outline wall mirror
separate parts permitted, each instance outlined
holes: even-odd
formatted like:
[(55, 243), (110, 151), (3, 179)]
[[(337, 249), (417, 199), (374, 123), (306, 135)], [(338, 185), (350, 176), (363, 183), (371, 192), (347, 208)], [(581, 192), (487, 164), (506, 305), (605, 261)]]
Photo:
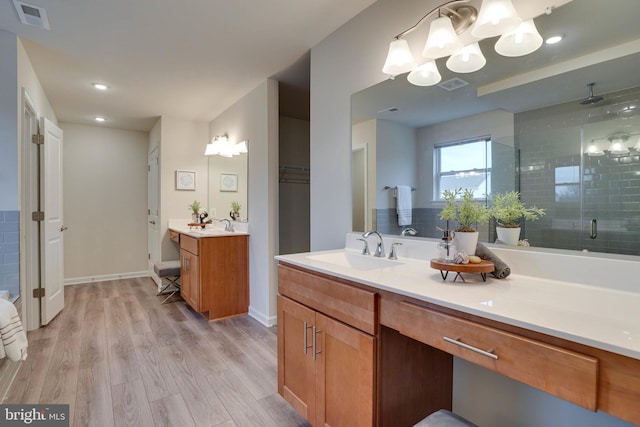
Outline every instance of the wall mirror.
[(225, 157), (218, 155), (214, 155), (208, 156), (208, 212), (211, 217), (217, 219), (227, 218), (231, 220), (230, 212), (232, 209), (232, 203), (236, 202), (240, 204), (240, 216), (237, 220), (248, 222), (248, 153), (242, 153), (231, 157)]
[[(636, 22), (640, 9), (636, 0), (574, 0), (555, 9), (548, 15), (542, 13), (534, 20), (543, 39), (558, 33), (564, 36), (562, 42), (552, 46), (544, 44), (539, 50), (523, 57), (509, 58), (495, 54), (494, 47), (497, 37), (484, 40), (479, 44), (488, 62), (484, 68), (473, 73), (455, 74), (446, 69), (445, 58), (436, 61), (442, 77), (440, 86), (420, 87), (409, 84), (404, 74), (352, 95), (354, 230), (376, 229), (387, 234), (400, 234), (406, 226), (398, 226), (393, 188), (398, 185), (412, 186), (412, 225), (421, 237), (441, 237), (435, 227), (445, 225), (437, 218), (441, 208), (438, 191), (443, 172), (437, 169), (437, 151), (442, 145), (486, 138), (492, 143), (485, 170), (469, 170), (456, 176), (462, 187), (480, 189), (477, 194), (520, 190), (524, 202), (546, 209), (547, 215), (538, 221), (523, 223), (523, 236), (532, 246), (640, 255), (640, 75), (637, 70), (640, 59), (640, 28)], [(494, 242), (495, 236), (492, 223), (480, 227), (482, 241)], [(589, 83), (593, 83), (594, 96), (589, 97)]]

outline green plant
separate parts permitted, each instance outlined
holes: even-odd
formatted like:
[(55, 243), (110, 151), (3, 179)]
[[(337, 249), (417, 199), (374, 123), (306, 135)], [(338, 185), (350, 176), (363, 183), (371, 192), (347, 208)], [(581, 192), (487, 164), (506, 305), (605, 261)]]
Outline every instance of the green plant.
[(494, 194), (492, 197), (492, 205), (489, 211), (490, 215), (495, 218), (497, 223), (501, 226), (507, 228), (516, 228), (520, 226), (519, 223), (521, 218), (528, 220), (534, 221), (545, 215), (545, 210), (534, 206), (526, 207), (520, 199), (520, 193), (516, 191)]
[(200, 210), (201, 206), (200, 202), (193, 200), (195, 201), (188, 206), (194, 215), (198, 215)]
[[(473, 190), (459, 188), (454, 191), (446, 190), (443, 193), (443, 198), (445, 202), (445, 206), (440, 213), (440, 218), (447, 221), (451, 220), (456, 222), (459, 226), (454, 230), (457, 232), (472, 232), (476, 231), (472, 224), (487, 221), (490, 216), (487, 208), (473, 199)], [(459, 195), (463, 196), (458, 200)]]
[(237, 201), (233, 201), (231, 204), (232, 211), (236, 213), (239, 213), (241, 206)]

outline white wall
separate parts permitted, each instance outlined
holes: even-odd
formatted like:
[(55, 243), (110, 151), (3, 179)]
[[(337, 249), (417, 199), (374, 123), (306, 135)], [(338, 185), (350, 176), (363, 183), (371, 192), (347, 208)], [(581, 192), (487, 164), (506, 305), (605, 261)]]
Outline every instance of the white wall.
[[(442, 2), (433, 0), (379, 0), (370, 7), (311, 49), (311, 245), (312, 251), (344, 247), (344, 237), (351, 227), (351, 175), (350, 162), (351, 140), (350, 97), (354, 93), (378, 83), (387, 77), (380, 71), (387, 53), (389, 41), (399, 32), (412, 25), (429, 10)], [(483, 382), (473, 383), (471, 375), (482, 375), (483, 369), (475, 366), (462, 370), (457, 363), (454, 372), (456, 379), (454, 390), (454, 410), (482, 425), (501, 427), (526, 425), (550, 425), (544, 415), (549, 407), (548, 401), (539, 398), (527, 387), (496, 375), (491, 381), (491, 393), (487, 393)], [(553, 411), (559, 422), (553, 425), (608, 426), (624, 424), (605, 415), (587, 413), (560, 399), (550, 398), (553, 403)], [(518, 405), (510, 405), (503, 402), (513, 402), (515, 396)]]
[[(196, 199), (205, 207), (208, 199), (208, 168), (207, 157), (203, 155), (208, 139), (207, 122), (198, 122), (163, 116), (160, 121), (160, 132), (155, 126), (150, 135), (150, 145), (155, 144), (159, 136), (160, 142), (160, 219), (161, 261), (174, 260), (179, 260), (179, 247), (168, 238), (168, 219), (183, 219), (190, 220), (191, 212), (188, 206)], [(175, 185), (175, 170), (191, 170), (196, 172), (196, 191), (176, 190)]]
[(273, 80), (266, 80), (212, 121), (209, 125), (209, 137), (225, 133), (235, 140), (248, 140), (249, 153), (248, 214), (250, 237), (249, 241), (250, 285), (250, 315), (266, 325), (275, 324), (276, 313), (277, 275), (275, 257), (278, 246), (278, 82)]
[(376, 184), (375, 189), (377, 196), (376, 208), (381, 209), (394, 208), (396, 202), (393, 196), (393, 191), (385, 190), (384, 186), (395, 187), (399, 185), (407, 185), (414, 188), (422, 187), (422, 183), (418, 184), (417, 179), (416, 132), (415, 128), (403, 125), (386, 120), (378, 120), (376, 135)]
[(146, 274), (147, 266), (147, 152), (149, 136), (147, 132), (131, 131), (67, 123), (59, 123), (64, 135), (63, 161), (64, 221), (68, 229), (65, 233), (65, 283), (79, 283), (97, 280)]

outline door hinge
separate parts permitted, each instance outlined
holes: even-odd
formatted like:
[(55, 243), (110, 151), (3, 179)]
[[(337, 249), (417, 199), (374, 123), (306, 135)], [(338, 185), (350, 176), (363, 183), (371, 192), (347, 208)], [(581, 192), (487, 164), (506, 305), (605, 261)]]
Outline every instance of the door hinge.
[(148, 253), (148, 258), (150, 261), (150, 253)]
[(33, 289), (33, 298), (43, 298), (45, 295), (45, 288), (35, 288), (37, 289)]
[(37, 144), (39, 145), (44, 144), (44, 135), (40, 134), (36, 134), (32, 135), (32, 143)]
[(148, 172), (150, 172), (150, 165), (148, 165)]
[(34, 211), (36, 212), (32, 212), (32, 221), (44, 221), (45, 217), (45, 215), (43, 211)]

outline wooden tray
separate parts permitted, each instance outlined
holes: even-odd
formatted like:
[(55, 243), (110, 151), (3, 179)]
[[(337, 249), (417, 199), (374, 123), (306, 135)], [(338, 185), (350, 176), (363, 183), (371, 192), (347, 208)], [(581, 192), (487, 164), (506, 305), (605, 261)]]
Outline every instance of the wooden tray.
[(453, 271), (456, 272), (453, 282), (459, 277), (464, 281), (464, 277), (461, 276), (461, 273), (471, 273), (480, 274), (483, 280), (486, 281), (486, 274), (494, 271), (495, 269), (494, 263), (490, 261), (484, 260), (476, 264), (468, 263), (470, 264), (458, 264), (443, 262), (436, 259), (431, 259), (430, 264), (431, 268), (439, 270), (443, 279), (446, 280), (449, 271)]

